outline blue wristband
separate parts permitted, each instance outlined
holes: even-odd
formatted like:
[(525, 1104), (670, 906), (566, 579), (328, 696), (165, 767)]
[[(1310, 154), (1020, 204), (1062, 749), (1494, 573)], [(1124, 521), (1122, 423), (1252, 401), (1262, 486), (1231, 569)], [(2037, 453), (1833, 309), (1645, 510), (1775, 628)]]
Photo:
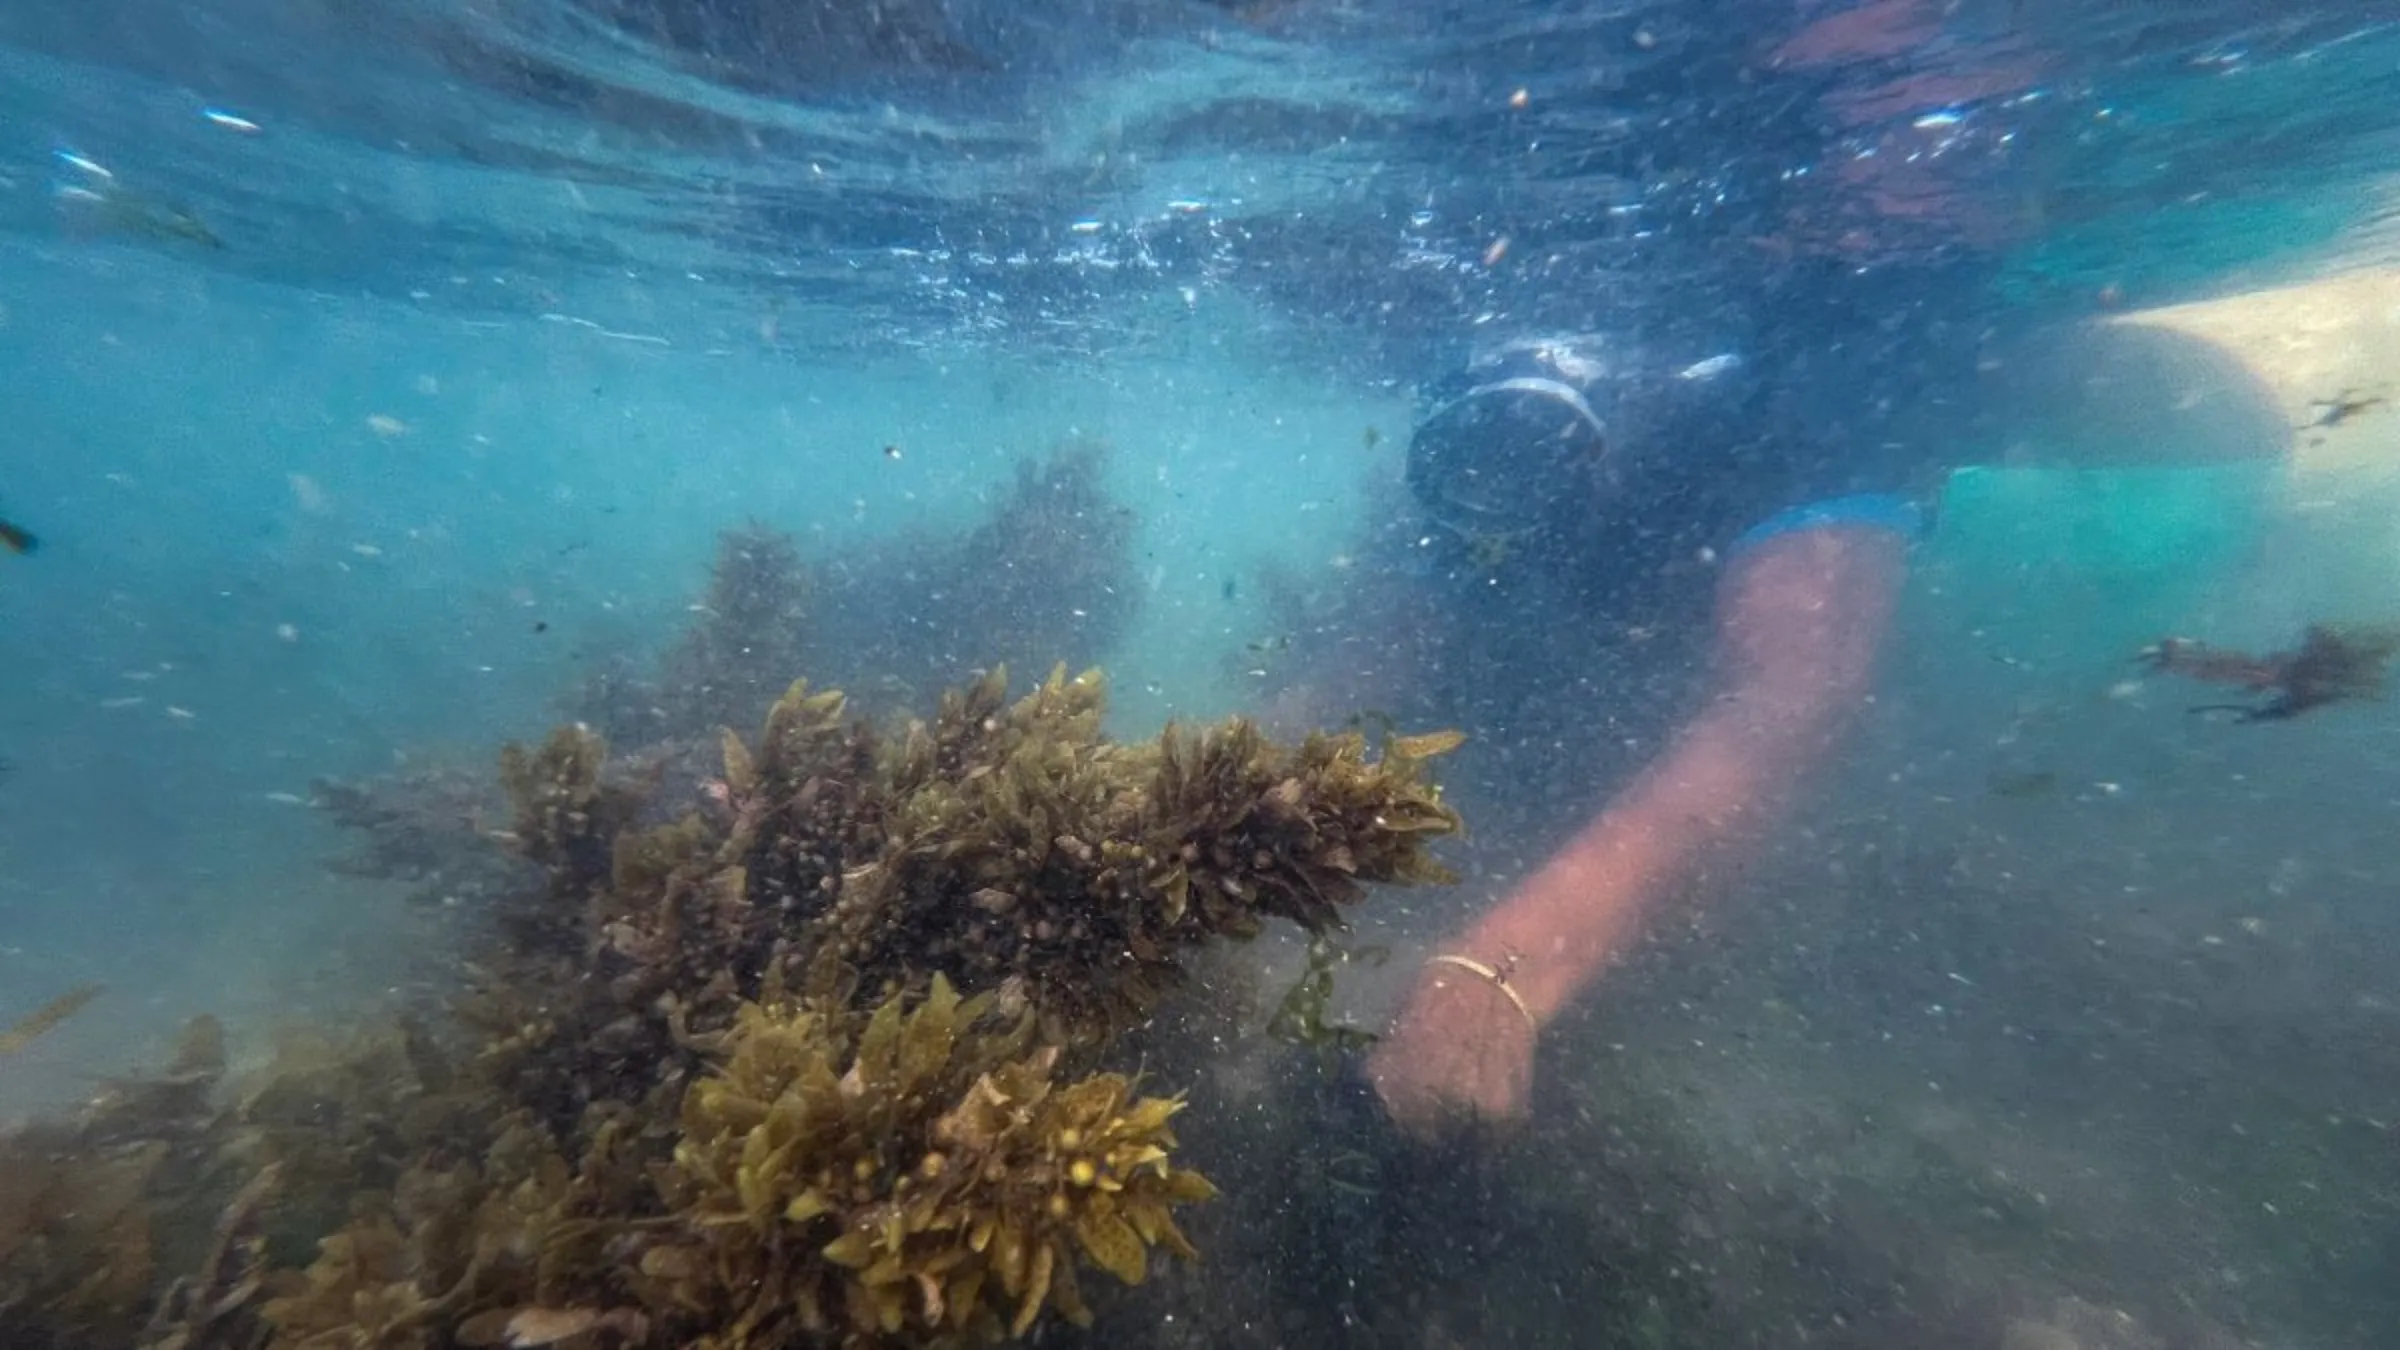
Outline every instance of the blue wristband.
[(1730, 545), (1729, 553), (1735, 557), (1777, 536), (1815, 528), (1857, 526), (1891, 530), (1914, 542), (1926, 532), (1929, 514), (1917, 500), (1899, 493), (1863, 493), (1819, 500), (1783, 510), (1746, 530)]

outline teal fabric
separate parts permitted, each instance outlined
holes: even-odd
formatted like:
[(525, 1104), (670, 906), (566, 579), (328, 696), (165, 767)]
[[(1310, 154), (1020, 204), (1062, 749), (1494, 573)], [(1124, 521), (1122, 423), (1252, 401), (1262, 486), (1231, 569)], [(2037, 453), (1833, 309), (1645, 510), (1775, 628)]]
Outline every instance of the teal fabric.
[(1929, 526), (1929, 512), (1919, 501), (1899, 493), (1863, 493), (1823, 499), (1784, 510), (1754, 525), (1735, 540), (1729, 551), (1734, 557), (1776, 536), (1810, 529), (1839, 526), (1864, 526), (1894, 530), (1913, 541), (1923, 537)]

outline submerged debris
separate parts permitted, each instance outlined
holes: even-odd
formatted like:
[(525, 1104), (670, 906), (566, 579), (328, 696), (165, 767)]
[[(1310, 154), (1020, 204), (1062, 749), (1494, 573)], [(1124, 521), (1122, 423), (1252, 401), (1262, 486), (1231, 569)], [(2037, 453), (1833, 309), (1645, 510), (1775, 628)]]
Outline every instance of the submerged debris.
[(2234, 687), (2267, 695), (2256, 703), (2201, 705), (2190, 710), (2195, 713), (2229, 712), (2242, 722), (2285, 720), (2330, 703), (2381, 698), (2393, 657), (2400, 652), (2400, 626), (2315, 624), (2308, 628), (2298, 649), (2261, 655), (2212, 647), (2188, 638), (2166, 638), (2139, 654), (2150, 670)]

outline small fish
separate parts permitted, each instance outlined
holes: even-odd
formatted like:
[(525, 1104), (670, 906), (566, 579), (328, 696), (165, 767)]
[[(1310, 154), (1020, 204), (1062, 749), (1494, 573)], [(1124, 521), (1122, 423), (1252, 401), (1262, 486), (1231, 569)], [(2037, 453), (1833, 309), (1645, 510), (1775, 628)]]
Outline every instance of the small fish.
[(2309, 625), (2297, 649), (2263, 654), (2211, 647), (2187, 638), (2167, 638), (2142, 650), (2138, 657), (2153, 671), (2233, 686), (2263, 697), (2263, 702), (2201, 705), (2188, 710), (2199, 715), (2229, 714), (2240, 722), (2282, 721), (2332, 703), (2381, 697), (2391, 664), (2400, 656), (2400, 626), (2319, 624)]
[(887, 460), (897, 461), (903, 459), (903, 450), (897, 443), (887, 443), (882, 448), (882, 454)]
[(2355, 391), (2346, 390), (2332, 399), (2312, 400), (2311, 407), (2323, 410), (2301, 428), (2305, 430), (2338, 427), (2355, 417), (2376, 407), (2384, 406), (2387, 400), (2379, 396), (2358, 396)]
[(32, 532), (10, 521), (0, 518), (0, 547), (4, 547), (10, 552), (21, 556), (31, 554), (38, 549), (40, 541)]
[(202, 116), (214, 125), (243, 134), (254, 135), (262, 131), (260, 124), (244, 116), (216, 107), (202, 109)]
[(164, 242), (181, 241), (220, 251), (227, 245), (190, 209), (119, 187), (105, 169), (60, 151), (62, 159), (89, 172), (107, 176), (101, 189), (75, 184), (60, 184), (54, 191), (55, 199), (74, 206), (79, 214), (123, 234), (141, 236)]
[(1737, 354), (1724, 353), (1692, 363), (1676, 373), (1678, 379), (1695, 382), (1709, 380), (1728, 372), (1740, 365), (1741, 359)]
[(1375, 451), (1380, 445), (1383, 438), (1381, 431), (1378, 427), (1370, 425), (1365, 428), (1362, 435), (1363, 446), (1368, 451)]
[(165, 240), (180, 240), (214, 250), (223, 250), (228, 246), (206, 223), (188, 209), (163, 203), (146, 203), (140, 215), (140, 227), (155, 237)]

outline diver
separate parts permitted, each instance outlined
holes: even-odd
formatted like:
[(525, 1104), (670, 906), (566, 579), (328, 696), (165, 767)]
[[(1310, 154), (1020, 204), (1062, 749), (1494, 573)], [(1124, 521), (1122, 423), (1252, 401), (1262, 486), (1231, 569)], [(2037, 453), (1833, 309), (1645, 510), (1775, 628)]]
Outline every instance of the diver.
[[(1841, 409), (1889, 405), (1871, 385), (1896, 377), (1892, 349), (1779, 363), (1787, 378), (1765, 381), (1739, 355), (1651, 351), (1575, 336), (1514, 342), (1479, 354), (1433, 400), (1408, 446), (1405, 506), (1391, 512), (1351, 569), (1344, 593), (1303, 627), (1296, 678), (1276, 695), (1268, 720), (1297, 722), (1360, 706), (1408, 726), (1458, 726), (1469, 740), (1445, 765), (1445, 789), (1475, 828), (1463, 880), (1497, 900), (1462, 924), (1439, 919), (1391, 1029), (1367, 1059), (1367, 1076), (1395, 1121), (1418, 1133), (1459, 1117), (1508, 1122), (1528, 1110), (1538, 1038), (1626, 951), (1668, 898), (1729, 869), (1824, 768), (1871, 686), (1916, 542), (1970, 432), (1962, 415), (1915, 425)], [(1958, 366), (1994, 368), (1990, 353), (1969, 350)]]
[[(1410, 445), (1406, 482), (1430, 529), (1416, 544), (1418, 577), (1483, 607), (1485, 619), (1444, 637), (1501, 637), (1514, 670), (1460, 652), (1429, 652), (1435, 680), (1464, 680), (1446, 690), (1511, 778), (1598, 808), (1532, 827), (1554, 842), (1493, 907), (1439, 946), (1369, 1064), (1370, 1079), (1398, 1121), (1421, 1129), (1460, 1109), (1487, 1119), (1514, 1119), (1528, 1104), (1537, 1036), (1635, 937), (1651, 905), (1755, 835), (1826, 759), (1846, 718), (1866, 694), (1925, 513), (1924, 485), (1842, 471), (1814, 492), (1785, 480), (1811, 466), (1787, 446), (1743, 446), (1772, 415), (1739, 358), (1707, 355), (1668, 371), (1585, 340), (1514, 343), (1473, 363), (1466, 384), (1421, 423)], [(1683, 669), (1707, 690), (1662, 725), (1636, 726), (1609, 713), (1612, 689), (1652, 686)], [(1600, 782), (1575, 782), (1574, 764), (1618, 760), (1571, 727), (1578, 717), (1657, 748), (1612, 797)], [(1598, 648), (1623, 643), (1660, 653), (1646, 680), (1595, 679), (1612, 664)], [(1570, 716), (1541, 715), (1516, 691), (1475, 687), (1532, 675)], [(1707, 653), (1693, 651), (1686, 625), (1708, 628)], [(1605, 393), (1616, 435), (1592, 402)], [(1584, 635), (1551, 631), (1578, 622), (1592, 626)], [(1498, 635), (1493, 618), (1529, 631)], [(1565, 766), (1530, 763), (1563, 753)]]

